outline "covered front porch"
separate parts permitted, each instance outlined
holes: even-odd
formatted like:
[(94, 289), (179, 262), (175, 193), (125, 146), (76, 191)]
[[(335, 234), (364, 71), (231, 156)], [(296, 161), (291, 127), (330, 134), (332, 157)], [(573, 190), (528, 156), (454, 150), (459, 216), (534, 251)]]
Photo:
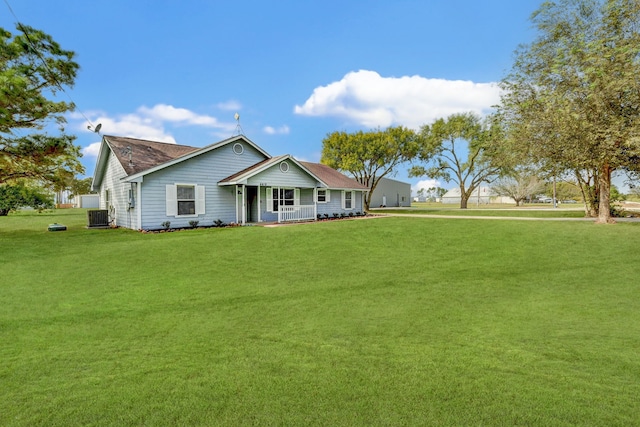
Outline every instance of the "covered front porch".
[(239, 184), (235, 186), (236, 200), (236, 223), (240, 224), (270, 222), (275, 222), (279, 223), (316, 220), (318, 211), (317, 204), (316, 188), (297, 188)]
[(279, 157), (267, 159), (219, 182), (218, 185), (228, 187), (235, 195), (235, 217), (238, 224), (269, 222), (283, 223), (301, 221), (316, 221), (319, 215), (335, 215), (363, 210), (362, 193), (368, 189), (355, 181), (324, 165), (304, 162), (299, 162), (289, 155)]

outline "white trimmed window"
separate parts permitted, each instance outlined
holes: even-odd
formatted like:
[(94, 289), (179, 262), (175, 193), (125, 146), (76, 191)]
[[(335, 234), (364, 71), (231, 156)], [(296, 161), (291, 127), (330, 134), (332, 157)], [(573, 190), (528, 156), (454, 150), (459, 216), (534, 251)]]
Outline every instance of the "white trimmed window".
[(267, 212), (278, 212), (280, 206), (296, 206), (300, 204), (300, 190), (292, 188), (273, 188), (269, 187), (266, 189), (267, 207)]
[(205, 187), (193, 184), (176, 184), (166, 186), (166, 215), (177, 217), (193, 217), (205, 213)]
[(342, 209), (346, 210), (350, 210), (354, 209), (355, 203), (355, 192), (353, 191), (342, 191)]
[(320, 189), (316, 190), (316, 202), (319, 203), (326, 203), (330, 201), (330, 190), (324, 189)]

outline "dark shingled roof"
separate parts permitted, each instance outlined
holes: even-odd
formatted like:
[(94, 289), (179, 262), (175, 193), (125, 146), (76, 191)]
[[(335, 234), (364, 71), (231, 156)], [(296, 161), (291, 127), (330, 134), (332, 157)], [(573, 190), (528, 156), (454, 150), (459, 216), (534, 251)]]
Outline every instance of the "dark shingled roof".
[(328, 188), (335, 189), (346, 189), (369, 190), (369, 188), (361, 184), (354, 179), (346, 176), (334, 169), (324, 164), (305, 162), (301, 161), (299, 163), (326, 184)]
[[(157, 142), (125, 137), (109, 136), (105, 135), (104, 139), (124, 169), (128, 176), (139, 173), (163, 164), (202, 149), (196, 147), (167, 143)], [(346, 189), (367, 190), (369, 188), (346, 176), (334, 169), (322, 164), (298, 161), (301, 165), (318, 178), (330, 188), (335, 189)], [(284, 155), (266, 159), (229, 177), (225, 178), (221, 183), (228, 182), (252, 170), (256, 170), (270, 163), (274, 164), (288, 156)], [(128, 158), (131, 153), (131, 160)]]
[[(200, 148), (174, 144), (150, 141), (124, 137), (110, 136), (104, 136), (105, 140), (120, 163), (128, 175), (132, 175), (149, 169), (200, 149)], [(131, 162), (129, 159), (129, 151), (131, 151)]]

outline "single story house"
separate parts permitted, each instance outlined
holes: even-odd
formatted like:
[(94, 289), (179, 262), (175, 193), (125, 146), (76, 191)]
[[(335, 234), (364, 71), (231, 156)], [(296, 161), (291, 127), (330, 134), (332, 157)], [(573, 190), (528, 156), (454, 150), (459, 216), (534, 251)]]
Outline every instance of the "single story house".
[(411, 207), (411, 184), (383, 177), (379, 181), (371, 196), (370, 205), (371, 208), (382, 207)]
[(91, 187), (100, 194), (100, 208), (108, 211), (109, 221), (112, 225), (128, 228), (150, 230), (165, 228), (187, 228), (196, 221), (202, 226), (208, 226), (219, 220), (226, 223), (280, 222), (306, 220), (315, 220), (319, 214), (344, 214), (364, 212), (363, 197), (369, 188), (325, 165), (300, 161), (289, 155), (273, 157), (243, 135), (235, 136), (202, 148), (123, 137), (105, 135), (102, 139)]

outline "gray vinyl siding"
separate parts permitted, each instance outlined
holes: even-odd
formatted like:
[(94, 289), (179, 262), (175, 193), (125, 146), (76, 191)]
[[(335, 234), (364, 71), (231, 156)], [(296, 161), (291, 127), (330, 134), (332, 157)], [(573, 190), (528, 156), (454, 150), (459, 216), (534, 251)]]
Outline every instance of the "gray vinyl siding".
[(357, 212), (364, 212), (363, 205), (363, 191), (354, 191), (354, 198), (353, 200), (354, 208), (350, 210), (342, 210), (342, 190), (330, 190), (330, 201), (326, 203), (317, 203), (317, 214), (327, 214), (331, 216), (335, 213), (344, 213), (348, 214), (350, 212), (356, 213)]
[(296, 188), (315, 188), (319, 183), (291, 161), (286, 161), (289, 166), (289, 170), (286, 172), (281, 172), (280, 165), (281, 162), (274, 165), (268, 169), (257, 174), (247, 180), (247, 184), (257, 186), (256, 185), (277, 187)]
[(313, 205), (314, 203), (314, 193), (315, 193), (314, 189), (304, 189), (304, 188), (300, 190), (300, 205)]
[[(142, 224), (142, 229), (160, 229), (164, 221), (170, 221), (172, 228), (188, 227), (191, 220), (198, 220), (201, 226), (211, 226), (215, 220), (219, 219), (226, 223), (236, 222), (236, 212), (235, 186), (218, 186), (219, 181), (237, 172), (264, 160), (264, 156), (248, 144), (244, 144), (244, 152), (240, 155), (234, 153), (232, 149), (233, 143), (221, 147), (145, 176), (141, 184)], [(201, 185), (205, 187), (205, 214), (191, 217), (175, 217), (166, 215), (166, 185), (187, 184)]]
[[(100, 208), (109, 210), (110, 220), (113, 220), (114, 225), (124, 227), (135, 229), (139, 229), (136, 219), (137, 217), (135, 208), (129, 209), (129, 194), (128, 190), (131, 188), (131, 184), (123, 182), (121, 178), (125, 177), (126, 173), (114, 155), (109, 152), (109, 156), (104, 178), (100, 187)], [(107, 206), (106, 191), (109, 191), (109, 206)]]
[(267, 209), (268, 209), (267, 204), (266, 195), (267, 189), (270, 189), (270, 187), (260, 187), (260, 217), (261, 221), (266, 222), (276, 222), (278, 219), (278, 212), (268, 212)]

